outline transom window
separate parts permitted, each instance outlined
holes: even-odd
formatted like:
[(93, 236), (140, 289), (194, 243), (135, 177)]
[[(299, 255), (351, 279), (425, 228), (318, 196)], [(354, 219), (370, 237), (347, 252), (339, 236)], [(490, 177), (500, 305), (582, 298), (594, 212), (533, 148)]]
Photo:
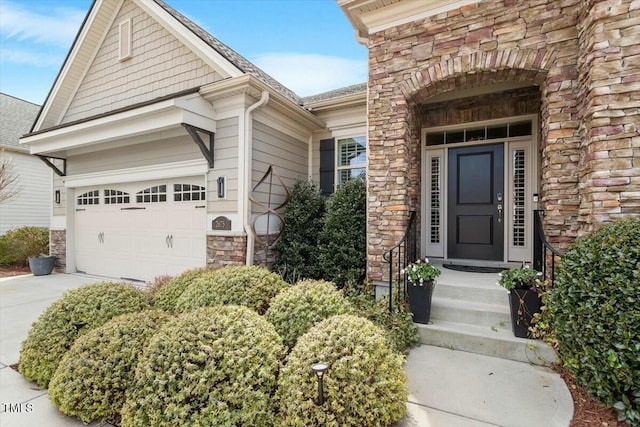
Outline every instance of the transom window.
[(484, 126), (474, 126), (462, 129), (458, 128), (453, 130), (434, 132), (427, 132), (426, 137), (426, 142), (427, 146), (489, 140), (509, 138), (532, 135), (532, 122), (530, 120), (509, 123)]
[(148, 188), (136, 193), (136, 203), (148, 203), (167, 202), (167, 185), (159, 185), (152, 187)]
[(77, 204), (80, 205), (98, 205), (99, 203), (99, 190), (93, 190), (82, 194), (77, 197)]
[(337, 168), (338, 172), (338, 185), (350, 180), (361, 179), (365, 179), (366, 173), (366, 136), (359, 136), (350, 138), (340, 139), (337, 140), (338, 156)]
[(125, 204), (130, 203), (130, 197), (128, 193), (119, 190), (106, 189), (104, 192), (104, 204)]
[(174, 184), (174, 201), (180, 202), (181, 201), (201, 201), (205, 200), (205, 190), (203, 186), (188, 184)]

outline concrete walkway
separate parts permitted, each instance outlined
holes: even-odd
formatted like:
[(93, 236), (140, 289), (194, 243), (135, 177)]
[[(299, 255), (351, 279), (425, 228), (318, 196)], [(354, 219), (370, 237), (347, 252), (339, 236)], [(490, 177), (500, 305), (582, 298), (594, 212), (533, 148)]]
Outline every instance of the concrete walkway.
[[(460, 427), (483, 426), (523, 427), (567, 427), (574, 411), (571, 396), (560, 376), (548, 369), (517, 362), (430, 346), (422, 346), (412, 350), (407, 359), (406, 369), (409, 379), (410, 397), (407, 405), (408, 415), (397, 427)], [(79, 421), (61, 414), (49, 403), (46, 391), (27, 381), (9, 366), (18, 363), (20, 344), (25, 338), (31, 325), (46, 308), (67, 290), (104, 279), (83, 275), (52, 274), (48, 276), (24, 276), (0, 279), (0, 427), (66, 427), (85, 425)], [(108, 426), (108, 424), (94, 423), (90, 426)]]

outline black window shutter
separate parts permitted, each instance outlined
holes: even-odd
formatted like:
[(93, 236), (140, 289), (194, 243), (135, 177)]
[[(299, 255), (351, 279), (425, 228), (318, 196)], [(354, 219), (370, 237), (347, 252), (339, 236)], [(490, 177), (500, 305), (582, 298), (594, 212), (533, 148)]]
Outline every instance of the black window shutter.
[(323, 195), (326, 196), (332, 195), (334, 191), (335, 169), (335, 138), (320, 140), (320, 188)]

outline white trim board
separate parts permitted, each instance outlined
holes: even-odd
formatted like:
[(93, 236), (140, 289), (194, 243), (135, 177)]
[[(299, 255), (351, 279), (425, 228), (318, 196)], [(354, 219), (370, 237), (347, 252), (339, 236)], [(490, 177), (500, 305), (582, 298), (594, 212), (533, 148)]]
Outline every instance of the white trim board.
[(146, 181), (178, 177), (205, 175), (208, 171), (208, 163), (203, 159), (197, 159), (188, 161), (141, 167), (122, 169), (68, 176), (64, 180), (64, 186), (67, 188), (73, 188), (97, 185), (111, 184), (127, 182)]

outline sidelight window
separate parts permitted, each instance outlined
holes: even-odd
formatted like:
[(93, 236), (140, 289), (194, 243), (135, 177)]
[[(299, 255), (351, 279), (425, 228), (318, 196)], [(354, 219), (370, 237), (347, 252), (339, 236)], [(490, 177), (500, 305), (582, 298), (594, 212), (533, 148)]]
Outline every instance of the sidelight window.
[(512, 166), (513, 164), (512, 177), (513, 201), (512, 241), (512, 245), (521, 247), (525, 246), (525, 217), (526, 213), (525, 209), (526, 199), (526, 162), (524, 149), (515, 149), (513, 152)]

